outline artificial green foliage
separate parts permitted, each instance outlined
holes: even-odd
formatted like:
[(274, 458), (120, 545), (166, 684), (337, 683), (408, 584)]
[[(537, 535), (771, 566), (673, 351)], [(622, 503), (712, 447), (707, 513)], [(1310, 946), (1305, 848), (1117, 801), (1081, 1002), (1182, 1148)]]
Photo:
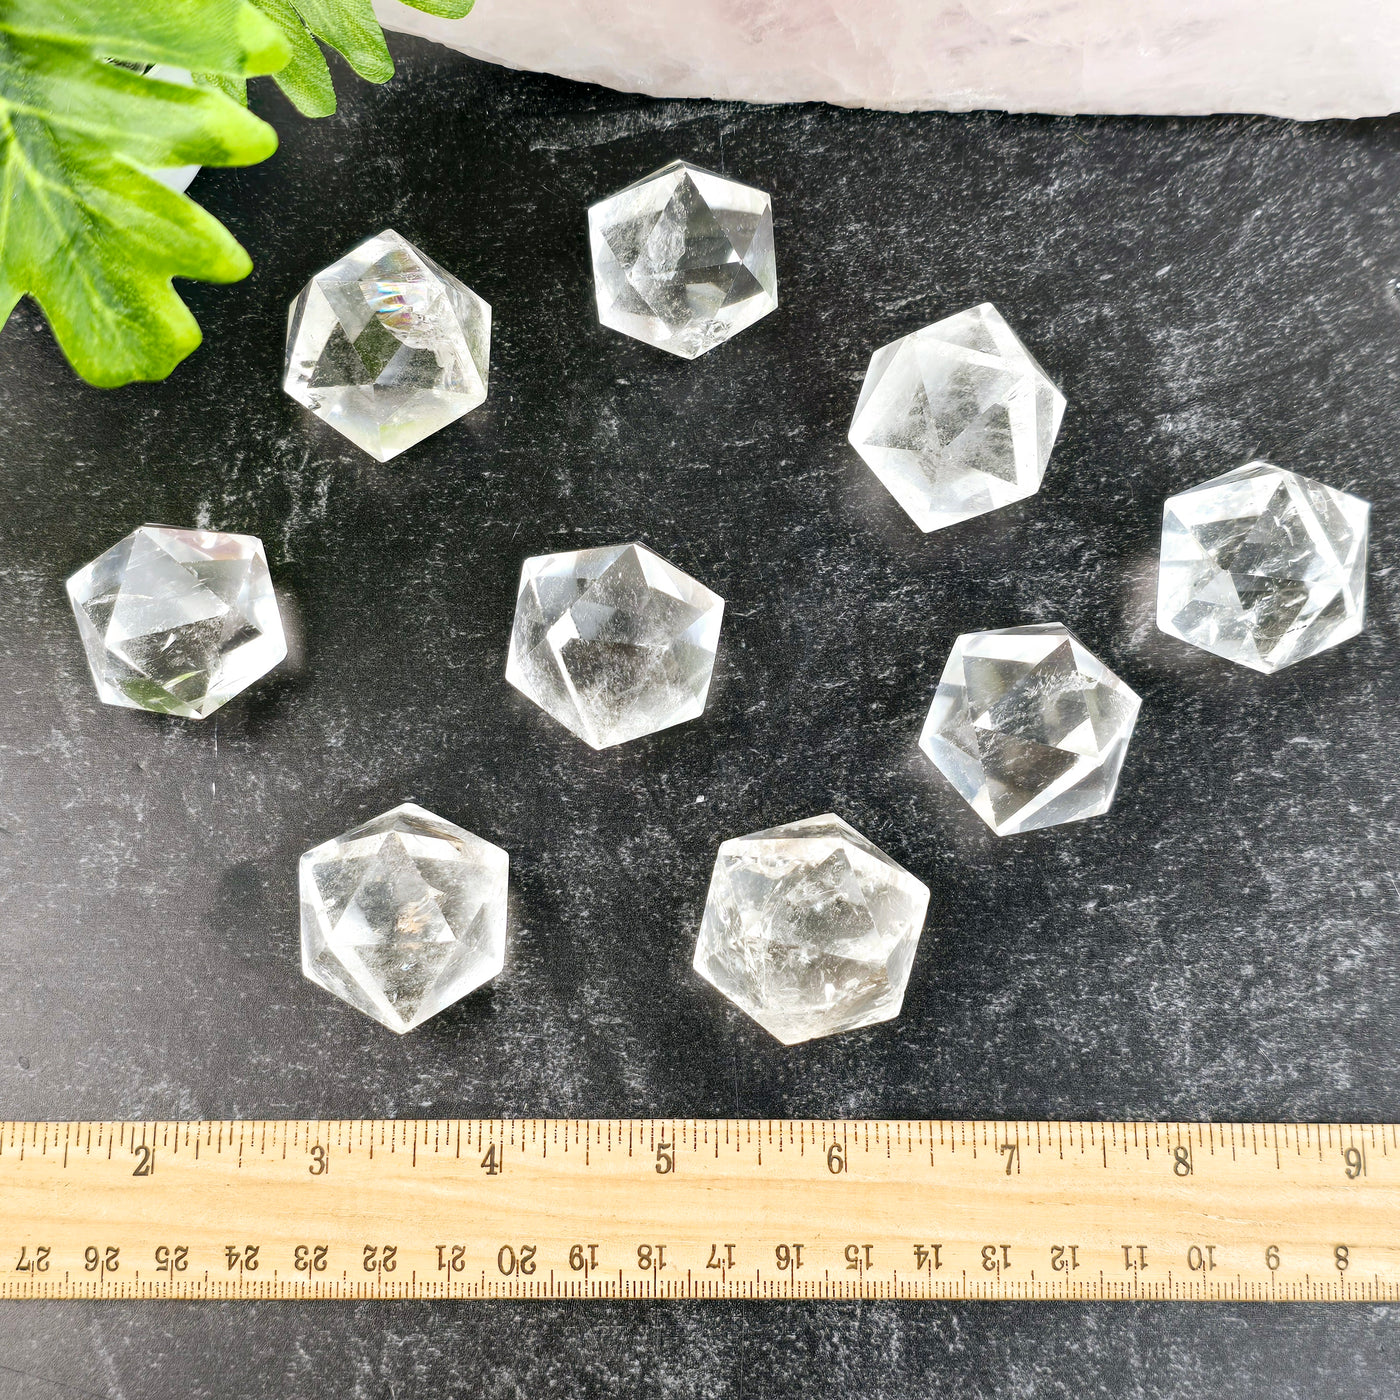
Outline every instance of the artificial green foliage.
[[(273, 129), (246, 111), (246, 78), (271, 73), (294, 104), (307, 115), (328, 115), (337, 103), (321, 41), (342, 54), (355, 72), (371, 82), (384, 83), (395, 70), (370, 0), (0, 0), (0, 327), (26, 291), (40, 304), (61, 347), (80, 375), (101, 387), (164, 377), (201, 342), (199, 327), (170, 284), (175, 276), (222, 283), (247, 276), (252, 262), (226, 229), (198, 205), (152, 178), (148, 170), (168, 166), (252, 164), (267, 158), (277, 146)], [(439, 17), (461, 18), (472, 9), (474, 0), (407, 0), (414, 8)], [(194, 88), (153, 80), (142, 70), (163, 63), (194, 73)]]
[[(362, 79), (381, 84), (393, 76), (394, 66), (370, 0), (252, 0), (278, 27), (291, 47), (292, 57), (274, 78), (301, 113), (315, 117), (330, 115), (336, 108), (336, 99), (329, 68), (317, 39), (339, 53)], [(404, 0), (415, 9), (440, 17), (461, 18), (471, 11), (475, 0)]]
[(174, 275), (219, 283), (238, 280), (252, 269), (247, 254), (222, 225), (192, 201), (154, 180), (148, 168), (188, 164), (237, 165), (262, 161), (277, 147), (274, 130), (221, 93), (156, 81), (127, 66), (165, 63), (234, 81), (279, 70), (288, 60), (288, 45), (276, 26), (247, 0), (0, 0), (0, 325), (26, 291), (41, 305), (65, 354), (83, 377), (102, 387), (164, 377), (200, 343), (200, 329), (170, 283)]

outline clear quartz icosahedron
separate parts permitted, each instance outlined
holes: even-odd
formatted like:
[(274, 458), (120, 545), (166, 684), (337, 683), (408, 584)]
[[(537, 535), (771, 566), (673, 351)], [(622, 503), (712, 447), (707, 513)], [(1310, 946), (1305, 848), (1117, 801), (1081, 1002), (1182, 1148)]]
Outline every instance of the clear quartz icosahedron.
[(694, 956), (694, 969), (734, 1004), (785, 1045), (891, 1020), (899, 1014), (929, 901), (928, 888), (842, 819), (829, 813), (723, 842), (716, 860)]
[(71, 576), (66, 585), (98, 696), (104, 703), (197, 719), (207, 717), (282, 661), (288, 649), (262, 543), (251, 535), (146, 525), (137, 529)]
[(872, 356), (848, 434), (849, 442), (921, 530), (929, 532), (1007, 505), (1039, 491), (1067, 401), (991, 303), (983, 303), (886, 344)]
[(312, 277), (289, 309), (284, 386), (287, 393), (377, 460), (387, 461), (480, 405), (487, 396), (492, 308), (467, 286), (394, 231), (386, 229)]
[(307, 978), (396, 1033), (408, 1032), (501, 973), (504, 962), (509, 855), (504, 850), (416, 805), (407, 802), (303, 854), (300, 864), (302, 968)]
[(639, 543), (530, 557), (522, 569), (506, 672), (506, 680), (595, 750), (610, 747), (698, 717), (704, 710), (714, 664), (724, 605), (723, 599)]
[(678, 160), (591, 206), (588, 215), (598, 314), (602, 324), (684, 358), (695, 359), (777, 308), (777, 288), (771, 201), (767, 193)]
[(1205, 651), (1269, 674), (1357, 635), (1364, 626), (1369, 504), (1358, 497), (1260, 460), (1169, 498), (1165, 503), (1159, 568), (1158, 628)]
[(977, 813), (1000, 836), (1098, 816), (1109, 810), (1140, 706), (1140, 698), (1061, 624), (1051, 623), (964, 634), (956, 640), (941, 677), (920, 739), (920, 747)]

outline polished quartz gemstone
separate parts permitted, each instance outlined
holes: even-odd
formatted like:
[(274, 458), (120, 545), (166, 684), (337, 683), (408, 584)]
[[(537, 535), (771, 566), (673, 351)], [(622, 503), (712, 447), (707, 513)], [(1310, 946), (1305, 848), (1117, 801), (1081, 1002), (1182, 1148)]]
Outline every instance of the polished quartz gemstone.
[(695, 971), (785, 1045), (894, 1019), (899, 1013), (928, 904), (929, 889), (838, 816), (826, 814), (726, 841), (719, 848), (694, 956)]
[(1051, 623), (966, 634), (957, 639), (946, 664), (921, 736), (920, 747), (979, 815), (1001, 836), (1102, 815), (1110, 807), (1141, 700), (1062, 624)]
[(984, 303), (926, 327), (880, 348), (872, 357), (848, 434), (851, 444), (921, 530), (927, 533), (1033, 495), (1040, 487), (1067, 402), (992, 304)]
[(69, 578), (66, 586), (99, 696), (104, 703), (197, 719), (205, 718), (285, 659), (286, 642), (262, 543), (249, 535), (148, 525), (140, 527)]
[(589, 208), (589, 228), (599, 318), (605, 325), (687, 359), (695, 359), (775, 309), (778, 301), (770, 195), (681, 161), (675, 161)]
[(410, 1031), (502, 972), (504, 960), (509, 856), (505, 851), (413, 803), (405, 803), (303, 854), (300, 864), (302, 970), (307, 978), (397, 1033)]
[(386, 229), (314, 276), (289, 308), (284, 390), (377, 460), (385, 462), (477, 407), (487, 396), (491, 319), (491, 306), (394, 231)]
[(1166, 500), (1159, 567), (1158, 625), (1161, 630), (1212, 653), (1269, 674), (1357, 635), (1364, 625), (1369, 504), (1361, 498), (1257, 460)]
[(590, 746), (600, 750), (690, 720), (704, 709), (714, 663), (724, 600), (638, 543), (529, 558), (523, 566), (506, 672), (506, 680)]

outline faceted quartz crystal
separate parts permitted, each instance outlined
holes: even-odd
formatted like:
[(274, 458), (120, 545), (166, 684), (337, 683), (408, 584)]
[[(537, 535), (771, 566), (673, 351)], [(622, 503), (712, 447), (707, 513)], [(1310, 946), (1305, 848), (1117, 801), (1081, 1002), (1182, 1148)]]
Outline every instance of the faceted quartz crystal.
[(385, 462), (478, 406), (487, 396), (491, 318), (491, 306), (394, 231), (386, 229), (314, 276), (289, 308), (284, 390), (377, 460)]
[(1141, 699), (1061, 624), (1051, 623), (966, 634), (958, 638), (947, 661), (921, 736), (920, 747), (989, 826), (1000, 836), (1102, 815), (1110, 807)]
[(211, 531), (179, 529), (150, 524), (140, 527), (69, 578), (66, 585), (99, 697), (105, 703), (198, 719), (207, 717), (285, 658), (286, 642), (262, 543), (253, 536)]
[(922, 531), (933, 531), (1027, 497), (1039, 490), (1065, 407), (1065, 400), (992, 304), (985, 303), (933, 324), (882, 347), (873, 354), (848, 434), (851, 444)]
[(1163, 631), (1214, 654), (1269, 674), (1359, 634), (1364, 623), (1369, 504), (1357, 497), (1258, 460), (1166, 500), (1159, 571), (1158, 626)]
[(509, 682), (591, 747), (602, 749), (696, 718), (704, 709), (715, 658), (724, 600), (638, 543), (529, 558), (523, 566), (506, 673)]
[(785, 1045), (889, 1020), (898, 1016), (929, 900), (929, 889), (840, 818), (829, 813), (724, 842), (716, 860), (694, 957), (695, 971)]
[(605, 325), (687, 359), (694, 359), (777, 308), (777, 291), (770, 195), (681, 161), (676, 161), (589, 208), (590, 237), (599, 317)]
[(507, 852), (414, 804), (405, 803), (303, 854), (300, 864), (302, 968), (307, 978), (397, 1033), (408, 1032), (499, 974), (504, 963), (508, 861)]

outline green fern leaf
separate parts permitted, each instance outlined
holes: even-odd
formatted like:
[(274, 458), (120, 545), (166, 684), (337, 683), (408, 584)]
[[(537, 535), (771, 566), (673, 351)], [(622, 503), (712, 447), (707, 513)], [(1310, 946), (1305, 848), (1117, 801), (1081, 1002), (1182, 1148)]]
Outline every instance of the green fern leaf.
[(228, 83), (282, 68), (289, 56), (288, 45), (266, 16), (245, 0), (0, 0), (0, 326), (25, 292), (39, 303), (72, 365), (88, 381), (104, 386), (164, 377), (200, 343), (200, 329), (170, 283), (175, 275), (213, 282), (237, 281), (252, 269), (248, 256), (224, 227), (191, 200), (159, 183), (148, 170), (165, 166), (250, 164), (266, 158), (277, 147), (273, 129), (219, 92), (157, 81), (124, 66), (163, 63), (211, 74)]
[[(280, 29), (294, 53), (291, 60), (274, 78), (299, 111), (314, 118), (334, 113), (336, 102), (330, 71), (317, 39), (339, 53), (362, 79), (381, 84), (393, 76), (394, 66), (370, 0), (253, 0)], [(462, 18), (472, 10), (475, 0), (405, 0), (412, 7), (440, 17)]]

